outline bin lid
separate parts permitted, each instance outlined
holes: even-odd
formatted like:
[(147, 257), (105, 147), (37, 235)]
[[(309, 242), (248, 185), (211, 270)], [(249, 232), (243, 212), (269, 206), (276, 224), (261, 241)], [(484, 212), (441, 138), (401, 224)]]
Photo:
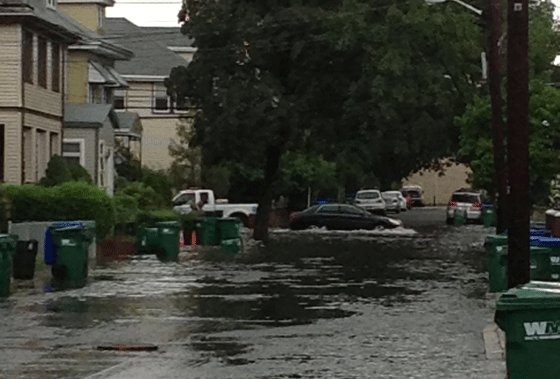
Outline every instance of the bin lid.
[(560, 247), (560, 238), (554, 237), (537, 237), (538, 241), (536, 246), (545, 247)]
[(166, 227), (164, 226), (173, 227), (181, 227), (181, 223), (178, 221), (172, 220), (168, 220), (170, 221), (162, 221), (156, 222), (155, 226), (159, 226)]
[(496, 305), (496, 310), (501, 311), (509, 311), (529, 309), (539, 309), (560, 308), (560, 283), (556, 282), (549, 282), (533, 281), (522, 286), (510, 289), (500, 297)]
[(74, 221), (70, 221), (68, 222), (64, 221), (61, 221), (51, 224), (50, 228), (57, 228), (55, 229), (62, 228), (82, 228), (82, 229), (86, 227), (83, 222)]

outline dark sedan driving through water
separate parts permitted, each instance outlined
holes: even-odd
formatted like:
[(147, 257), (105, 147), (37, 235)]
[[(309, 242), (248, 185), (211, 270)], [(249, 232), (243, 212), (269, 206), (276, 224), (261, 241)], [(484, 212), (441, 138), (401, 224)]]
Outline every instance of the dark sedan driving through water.
[(331, 204), (316, 205), (300, 212), (295, 212), (290, 215), (290, 229), (295, 230), (302, 230), (313, 226), (318, 227), (325, 227), (331, 230), (352, 230), (365, 229), (369, 230), (378, 229), (389, 229), (398, 227), (403, 225), (400, 220), (373, 214), (361, 208), (352, 205), (331, 203)]

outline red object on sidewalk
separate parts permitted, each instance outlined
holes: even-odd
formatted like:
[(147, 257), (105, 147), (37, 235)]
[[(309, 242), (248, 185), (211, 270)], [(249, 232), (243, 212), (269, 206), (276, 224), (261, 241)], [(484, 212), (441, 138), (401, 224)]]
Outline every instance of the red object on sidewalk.
[(192, 232), (191, 242), (191, 246), (195, 246), (197, 245), (197, 241), (196, 232), (194, 229)]
[(181, 248), (185, 247), (185, 245), (184, 234), (182, 230), (179, 233), (179, 247)]

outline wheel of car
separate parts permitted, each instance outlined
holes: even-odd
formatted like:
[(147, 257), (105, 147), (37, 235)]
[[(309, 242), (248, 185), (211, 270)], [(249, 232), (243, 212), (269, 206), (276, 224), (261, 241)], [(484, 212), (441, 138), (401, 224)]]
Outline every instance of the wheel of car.
[(380, 231), (382, 231), (386, 229), (384, 225), (377, 225), (375, 228), (375, 230)]

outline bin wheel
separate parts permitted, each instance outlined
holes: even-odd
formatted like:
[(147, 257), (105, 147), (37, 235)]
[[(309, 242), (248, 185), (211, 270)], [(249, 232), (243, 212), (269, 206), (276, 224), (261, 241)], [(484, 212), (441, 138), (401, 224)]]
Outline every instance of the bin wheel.
[(65, 280), (67, 276), (67, 267), (64, 265), (53, 265), (51, 269), (52, 274), (53, 278), (60, 280)]

